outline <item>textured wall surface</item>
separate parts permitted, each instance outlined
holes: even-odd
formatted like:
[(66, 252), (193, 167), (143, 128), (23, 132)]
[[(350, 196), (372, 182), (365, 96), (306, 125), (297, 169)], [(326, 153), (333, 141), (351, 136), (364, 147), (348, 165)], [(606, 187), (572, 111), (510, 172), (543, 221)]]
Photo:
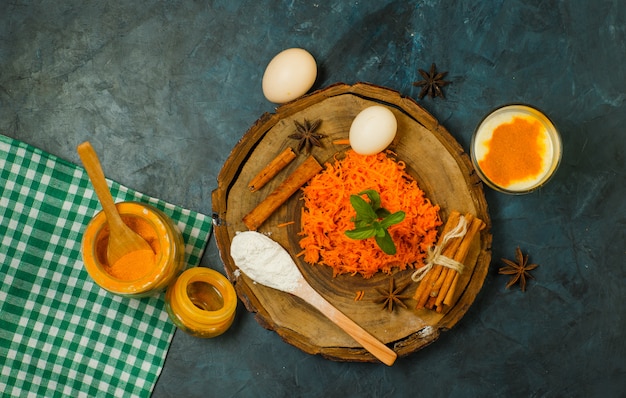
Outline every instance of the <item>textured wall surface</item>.
[[(388, 367), (374, 364), (338, 363), (305, 354), (263, 328), (240, 306), (236, 322), (225, 336), (203, 341), (177, 331), (154, 396), (278, 397), (297, 396), (616, 396), (626, 392), (626, 261), (626, 165), (626, 4), (619, 0), (519, 1), (240, 1), (13, 1), (0, 1), (0, 132), (79, 164), (75, 146), (88, 138), (98, 151), (108, 177), (147, 194), (210, 215), (211, 193), (216, 187), (216, 177), (234, 145), (259, 116), (276, 108), (262, 96), (261, 79), (265, 66), (276, 53), (288, 47), (305, 47), (316, 57), (320, 71), (314, 89), (338, 82), (370, 81), (417, 99), (418, 68), (426, 69), (434, 62), (449, 73), (445, 99), (425, 98), (419, 102), (439, 120), (468, 152), (473, 128), (490, 109), (506, 103), (525, 102), (544, 110), (557, 126), (563, 138), (563, 159), (557, 174), (547, 186), (530, 195), (508, 196), (486, 189), (493, 225), (493, 263), (481, 293), (463, 320), (432, 345)], [(497, 274), (501, 257), (511, 258), (518, 244), (540, 266), (524, 294), (518, 288), (504, 289), (507, 279)], [(215, 244), (212, 240), (202, 263), (223, 271)]]

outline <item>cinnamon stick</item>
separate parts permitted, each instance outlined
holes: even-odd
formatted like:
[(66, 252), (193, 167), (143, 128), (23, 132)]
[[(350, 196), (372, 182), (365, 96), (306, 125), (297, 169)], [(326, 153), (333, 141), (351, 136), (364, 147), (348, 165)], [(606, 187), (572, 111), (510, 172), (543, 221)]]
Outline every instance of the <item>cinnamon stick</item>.
[[(450, 273), (454, 273), (455, 271), (447, 267), (437, 265), (437, 267), (442, 267), (442, 271), (440, 276), (437, 281), (434, 285), (431, 291), (431, 296), (436, 297), (438, 296), (439, 292), (443, 285), (446, 279)], [(455, 254), (461, 243), (462, 238), (454, 238), (448, 242), (447, 246), (443, 249), (441, 255), (449, 258), (453, 258)], [(469, 214), (464, 216), (467, 223), (471, 222), (470, 218), (474, 218)], [(457, 225), (460, 219), (460, 214), (457, 221), (457, 224), (454, 224), (455, 227)]]
[(244, 224), (251, 230), (257, 230), (260, 225), (270, 217), (273, 212), (289, 199), (294, 193), (314, 176), (322, 170), (322, 167), (313, 156), (309, 156), (306, 160), (293, 171), (283, 182), (249, 213), (243, 219)]
[(434, 282), (430, 292), (430, 296), (433, 297), (437, 297), (438, 294), (448, 273), (448, 268), (440, 265), (436, 265), (436, 267), (441, 268), (441, 270), (439, 276), (435, 282)]
[[(441, 270), (441, 266), (436, 266), (431, 269), (421, 281), (416, 290), (414, 298), (417, 302), (416, 308), (423, 308), (427, 301), (431, 291), (427, 287), (432, 287), (434, 274), (437, 273), (437, 277)], [(456, 211), (452, 211), (447, 220), (440, 234), (437, 244), (438, 245), (442, 244), (443, 237), (457, 225), (460, 217), (460, 213)]]
[(251, 192), (254, 192), (260, 189), (283, 169), (292, 161), (296, 158), (296, 154), (291, 147), (287, 147), (260, 171), (249, 183), (248, 187)]
[[(485, 228), (485, 224), (481, 219), (475, 218), (468, 229), (466, 236), (458, 250), (458, 257), (463, 259), (456, 261), (464, 262), (469, 252), (469, 250), (476, 234), (480, 231)], [(458, 283), (459, 274), (457, 273), (454, 278), (449, 289), (446, 293), (443, 302), (444, 305), (449, 306), (453, 303), (453, 300), (455, 296), (455, 290)]]
[[(424, 288), (418, 297), (416, 290), (416, 297), (417, 302), (416, 309), (424, 308), (429, 300), (431, 289), (439, 276), (441, 272), (441, 267), (433, 267), (426, 275), (426, 277), (420, 282), (420, 286), (424, 284)], [(418, 288), (419, 291), (419, 285)]]
[[(458, 249), (452, 258), (456, 261), (464, 264), (471, 245), (477, 232), (484, 228), (484, 223), (480, 219), (472, 217), (471, 223), (470, 223)], [(435, 303), (435, 307), (437, 308), (437, 312), (442, 312), (445, 305), (450, 305), (445, 303), (447, 298), (449, 303), (454, 295), (454, 294), (459, 277), (459, 272), (454, 272), (451, 278), (444, 285)]]
[[(425, 308), (434, 309), (438, 312), (442, 312), (444, 307), (450, 305), (453, 301), (459, 277), (459, 272), (443, 265), (435, 265), (424, 278), (418, 287), (414, 297), (417, 302), (416, 309)], [(476, 234), (485, 227), (484, 222), (468, 213), (464, 215), (467, 225), (465, 236), (455, 238), (447, 242), (446, 246), (441, 250), (441, 255), (452, 259), (457, 262), (464, 264), (470, 248)], [(445, 235), (458, 225), (461, 215), (457, 212), (452, 212), (449, 217), (439, 238), (438, 245), (441, 245)]]
[[(449, 272), (447, 273), (444, 281), (435, 302), (435, 307), (440, 308), (445, 298), (458, 274), (459, 273), (451, 269), (448, 269)], [(455, 261), (459, 261), (456, 258)]]
[[(446, 257), (451, 258), (455, 261), (462, 263), (464, 262), (464, 258), (459, 258), (459, 249), (469, 230), (472, 222), (474, 221), (474, 216), (469, 213), (463, 216), (467, 224), (467, 232), (463, 237), (455, 238), (449, 242), (448, 246), (443, 250), (442, 255)], [(455, 276), (458, 272), (450, 268), (445, 267), (444, 273), (431, 293), (431, 296), (438, 297), (435, 303), (438, 307), (443, 300)]]
[[(444, 306), (450, 306), (452, 303), (454, 296), (457, 284), (458, 284), (459, 274), (456, 274), (454, 278), (450, 287), (444, 298), (443, 303)], [(442, 305), (442, 309), (440, 312), (444, 309)]]

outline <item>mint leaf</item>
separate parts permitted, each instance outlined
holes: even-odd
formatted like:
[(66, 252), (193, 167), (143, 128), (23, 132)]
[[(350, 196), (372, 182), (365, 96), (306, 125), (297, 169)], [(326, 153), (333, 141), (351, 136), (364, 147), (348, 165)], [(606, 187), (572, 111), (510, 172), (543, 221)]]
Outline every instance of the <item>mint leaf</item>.
[[(405, 211), (398, 211), (392, 214), (388, 210), (381, 207), (380, 195), (375, 190), (369, 189), (350, 196), (350, 202), (356, 213), (356, 217), (351, 219), (355, 224), (355, 229), (344, 232), (350, 239), (360, 240), (374, 237), (377, 244), (386, 254), (392, 255), (396, 253), (396, 248), (392, 238), (387, 229), (387, 228), (404, 220), (405, 216)], [(360, 196), (365, 195), (369, 198), (370, 204)]]
[(393, 255), (396, 254), (396, 248), (394, 243), (388, 231), (386, 230), (382, 230), (384, 231), (383, 236), (380, 236), (376, 235), (375, 239), (378, 245), (383, 251), (384, 252), (389, 255)]
[(358, 220), (354, 218), (352, 220), (355, 224), (355, 228), (359, 228), (369, 226), (372, 224), (364, 220)]
[(377, 231), (376, 229), (371, 227), (372, 226), (366, 226), (364, 227), (356, 228), (352, 230), (345, 231), (345, 233), (349, 238), (357, 240), (361, 240), (365, 239), (370, 238), (376, 235)]
[(365, 221), (369, 223), (373, 222), (377, 217), (376, 213), (371, 207), (364, 199), (357, 195), (350, 195), (350, 202), (356, 212), (356, 221)]
[(398, 212), (388, 215), (385, 219), (380, 222), (380, 226), (385, 229), (395, 224), (397, 224), (404, 220), (405, 216), (405, 212), (401, 211), (398, 211)]
[(384, 236), (384, 234), (386, 230), (380, 226), (380, 223), (376, 222), (375, 221), (372, 225), (372, 226), (375, 231), (375, 236), (380, 237)]
[(380, 196), (375, 190), (370, 189), (362, 191), (357, 194), (360, 195), (366, 194), (370, 201), (370, 207), (375, 211), (376, 211), (381, 207), (381, 203)]
[(383, 208), (378, 208), (375, 212), (379, 219), (384, 219), (390, 215), (391, 214), (387, 209)]

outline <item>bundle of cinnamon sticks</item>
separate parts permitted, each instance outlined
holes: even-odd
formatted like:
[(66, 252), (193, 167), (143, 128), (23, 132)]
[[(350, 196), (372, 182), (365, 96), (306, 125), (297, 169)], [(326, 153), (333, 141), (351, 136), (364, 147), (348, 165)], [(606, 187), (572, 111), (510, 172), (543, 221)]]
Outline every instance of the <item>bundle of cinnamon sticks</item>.
[[(442, 313), (445, 307), (450, 307), (456, 300), (456, 289), (460, 275), (457, 270), (437, 263), (435, 258), (434, 265), (422, 278), (413, 298), (417, 301), (416, 309), (427, 308)], [(437, 244), (441, 250), (440, 255), (451, 259), (460, 264), (464, 264), (470, 248), (476, 234), (485, 227), (485, 223), (469, 213), (462, 215), (456, 211), (452, 211), (441, 233)], [(450, 239), (445, 243), (445, 247), (441, 247), (446, 235), (460, 224), (461, 217), (465, 217), (466, 231), (464, 235)]]

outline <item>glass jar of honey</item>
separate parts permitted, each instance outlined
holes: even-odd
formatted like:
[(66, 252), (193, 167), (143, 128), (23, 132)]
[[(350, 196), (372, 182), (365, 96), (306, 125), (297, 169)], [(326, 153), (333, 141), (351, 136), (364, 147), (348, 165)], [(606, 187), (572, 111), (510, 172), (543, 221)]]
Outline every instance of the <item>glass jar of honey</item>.
[(141, 297), (154, 295), (162, 291), (178, 276), (185, 266), (185, 246), (181, 232), (169, 217), (161, 211), (147, 204), (135, 202), (116, 203), (116, 207), (125, 224), (145, 239), (154, 251), (154, 261), (147, 266), (140, 264), (136, 267), (126, 269), (121, 272), (107, 262), (107, 250), (109, 231), (108, 224), (104, 212), (97, 213), (87, 226), (83, 234), (81, 245), (81, 252), (85, 268), (95, 283), (110, 292), (118, 295), (130, 297)]
[(237, 298), (234, 288), (228, 279), (217, 271), (204, 267), (195, 267), (185, 271), (168, 287), (165, 298), (167, 312), (174, 324), (180, 329), (195, 337), (210, 338), (218, 336), (225, 332), (231, 325), (235, 317), (237, 302)]

